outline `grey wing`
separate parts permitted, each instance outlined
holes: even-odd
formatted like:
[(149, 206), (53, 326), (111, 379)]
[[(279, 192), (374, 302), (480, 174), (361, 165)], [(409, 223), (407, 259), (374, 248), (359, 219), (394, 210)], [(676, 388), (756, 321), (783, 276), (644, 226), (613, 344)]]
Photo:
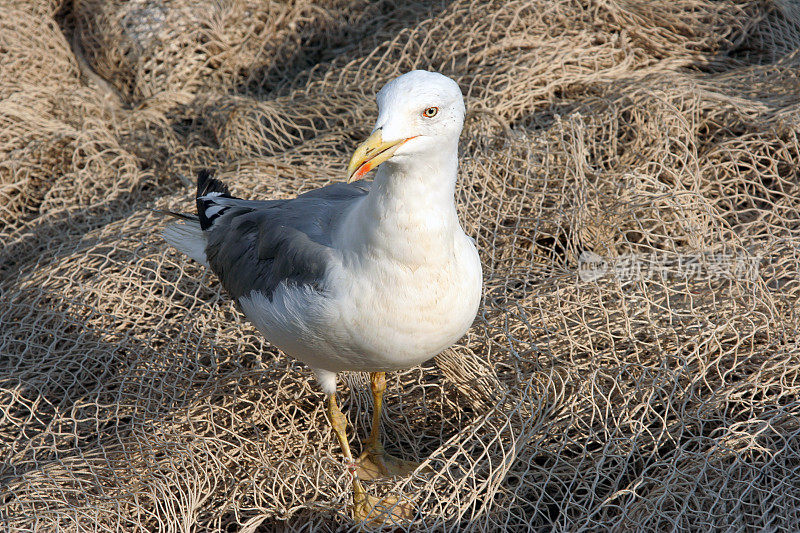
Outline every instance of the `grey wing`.
[(298, 196), (298, 198), (321, 198), (329, 200), (335, 200), (337, 199), (344, 200), (361, 197), (368, 193), (371, 187), (371, 182), (358, 181), (358, 182), (350, 184), (342, 182), (335, 183), (316, 189), (309, 191)]
[(263, 292), (270, 300), (276, 287), (282, 282), (308, 285), (318, 289), (330, 262), (336, 259), (336, 253), (330, 246), (332, 233), (355, 202), (367, 194), (367, 187), (339, 183), (311, 191), (291, 200), (257, 201), (218, 197), (208, 197), (205, 203), (213, 210), (218, 205), (212, 226), (206, 230), (206, 256), (210, 266), (220, 279), (224, 288), (236, 299), (255, 290)]

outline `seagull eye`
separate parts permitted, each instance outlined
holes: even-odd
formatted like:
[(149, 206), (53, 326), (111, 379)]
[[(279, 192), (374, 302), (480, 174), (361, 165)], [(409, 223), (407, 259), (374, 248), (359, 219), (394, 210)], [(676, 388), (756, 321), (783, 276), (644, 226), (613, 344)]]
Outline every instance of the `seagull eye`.
[(438, 107), (429, 107), (423, 111), (423, 116), (427, 118), (431, 118), (435, 116), (438, 113), (439, 109)]

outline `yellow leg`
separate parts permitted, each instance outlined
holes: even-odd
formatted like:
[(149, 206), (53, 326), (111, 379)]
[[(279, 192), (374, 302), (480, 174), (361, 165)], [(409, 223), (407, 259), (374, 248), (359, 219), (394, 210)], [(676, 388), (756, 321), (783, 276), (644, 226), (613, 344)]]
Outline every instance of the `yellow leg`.
[[(387, 514), (393, 520), (410, 518), (411, 511), (409, 505), (397, 505), (398, 499), (390, 497), (381, 499), (367, 494), (356, 472), (354, 474), (353, 484), (354, 492), (354, 501), (353, 518), (359, 521), (366, 520), (375, 521), (379, 523), (386, 519)], [(353, 459), (346, 433), (347, 422), (337, 403), (335, 395), (328, 396), (328, 405), (325, 412), (342, 449), (343, 455), (349, 464), (353, 464)]]
[(385, 372), (375, 372), (370, 374), (371, 389), (374, 403), (371, 431), (369, 437), (364, 443), (364, 449), (357, 462), (357, 473), (364, 479), (376, 479), (382, 477), (388, 477), (408, 475), (418, 467), (419, 463), (403, 460), (386, 454), (381, 441), (380, 426), (383, 398), (386, 386)]
[(386, 381), (385, 372), (375, 372), (370, 374), (370, 380), (374, 406), (372, 418), (372, 422), (370, 435), (365, 443), (365, 447), (373, 447), (373, 449), (382, 448), (380, 433), (380, 424), (382, 408), (383, 396), (386, 386)]
[[(328, 406), (326, 412), (328, 419), (335, 434), (338, 440), (344, 456), (349, 464), (353, 463), (353, 459), (346, 433), (347, 422), (337, 403), (335, 394), (328, 395)], [(354, 478), (354, 503), (357, 508), (360, 502), (365, 499), (366, 493), (357, 475)]]

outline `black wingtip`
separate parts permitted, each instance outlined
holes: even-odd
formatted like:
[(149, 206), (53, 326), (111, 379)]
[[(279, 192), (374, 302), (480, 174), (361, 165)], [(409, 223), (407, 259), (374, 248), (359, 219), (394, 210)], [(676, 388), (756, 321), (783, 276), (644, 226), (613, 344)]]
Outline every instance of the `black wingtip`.
[(202, 169), (198, 172), (197, 183), (197, 197), (203, 196), (213, 192), (218, 192), (230, 196), (229, 188), (221, 181), (213, 177), (214, 172), (209, 169)]
[(207, 196), (213, 193), (219, 193), (213, 196), (232, 198), (228, 188), (222, 181), (213, 178), (213, 171), (207, 169), (203, 169), (198, 172), (196, 202), (198, 216), (202, 230), (208, 230), (212, 225), (214, 220), (225, 212), (226, 208), (218, 209), (209, 217), (206, 210), (215, 204), (213, 198), (207, 198)]

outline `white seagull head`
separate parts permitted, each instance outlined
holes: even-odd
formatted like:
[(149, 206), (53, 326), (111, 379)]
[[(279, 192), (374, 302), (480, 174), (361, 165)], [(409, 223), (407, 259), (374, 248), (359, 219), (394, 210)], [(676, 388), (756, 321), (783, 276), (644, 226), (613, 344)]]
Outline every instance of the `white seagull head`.
[(456, 82), (444, 75), (428, 71), (416, 70), (405, 74), (387, 83), (379, 92), (377, 96), (379, 115), (372, 133), (369, 138), (356, 149), (348, 167), (349, 182), (360, 179), (369, 171), (388, 160), (398, 162), (410, 156), (434, 155), (443, 151), (455, 149), (464, 123), (465, 107), (461, 91)]

